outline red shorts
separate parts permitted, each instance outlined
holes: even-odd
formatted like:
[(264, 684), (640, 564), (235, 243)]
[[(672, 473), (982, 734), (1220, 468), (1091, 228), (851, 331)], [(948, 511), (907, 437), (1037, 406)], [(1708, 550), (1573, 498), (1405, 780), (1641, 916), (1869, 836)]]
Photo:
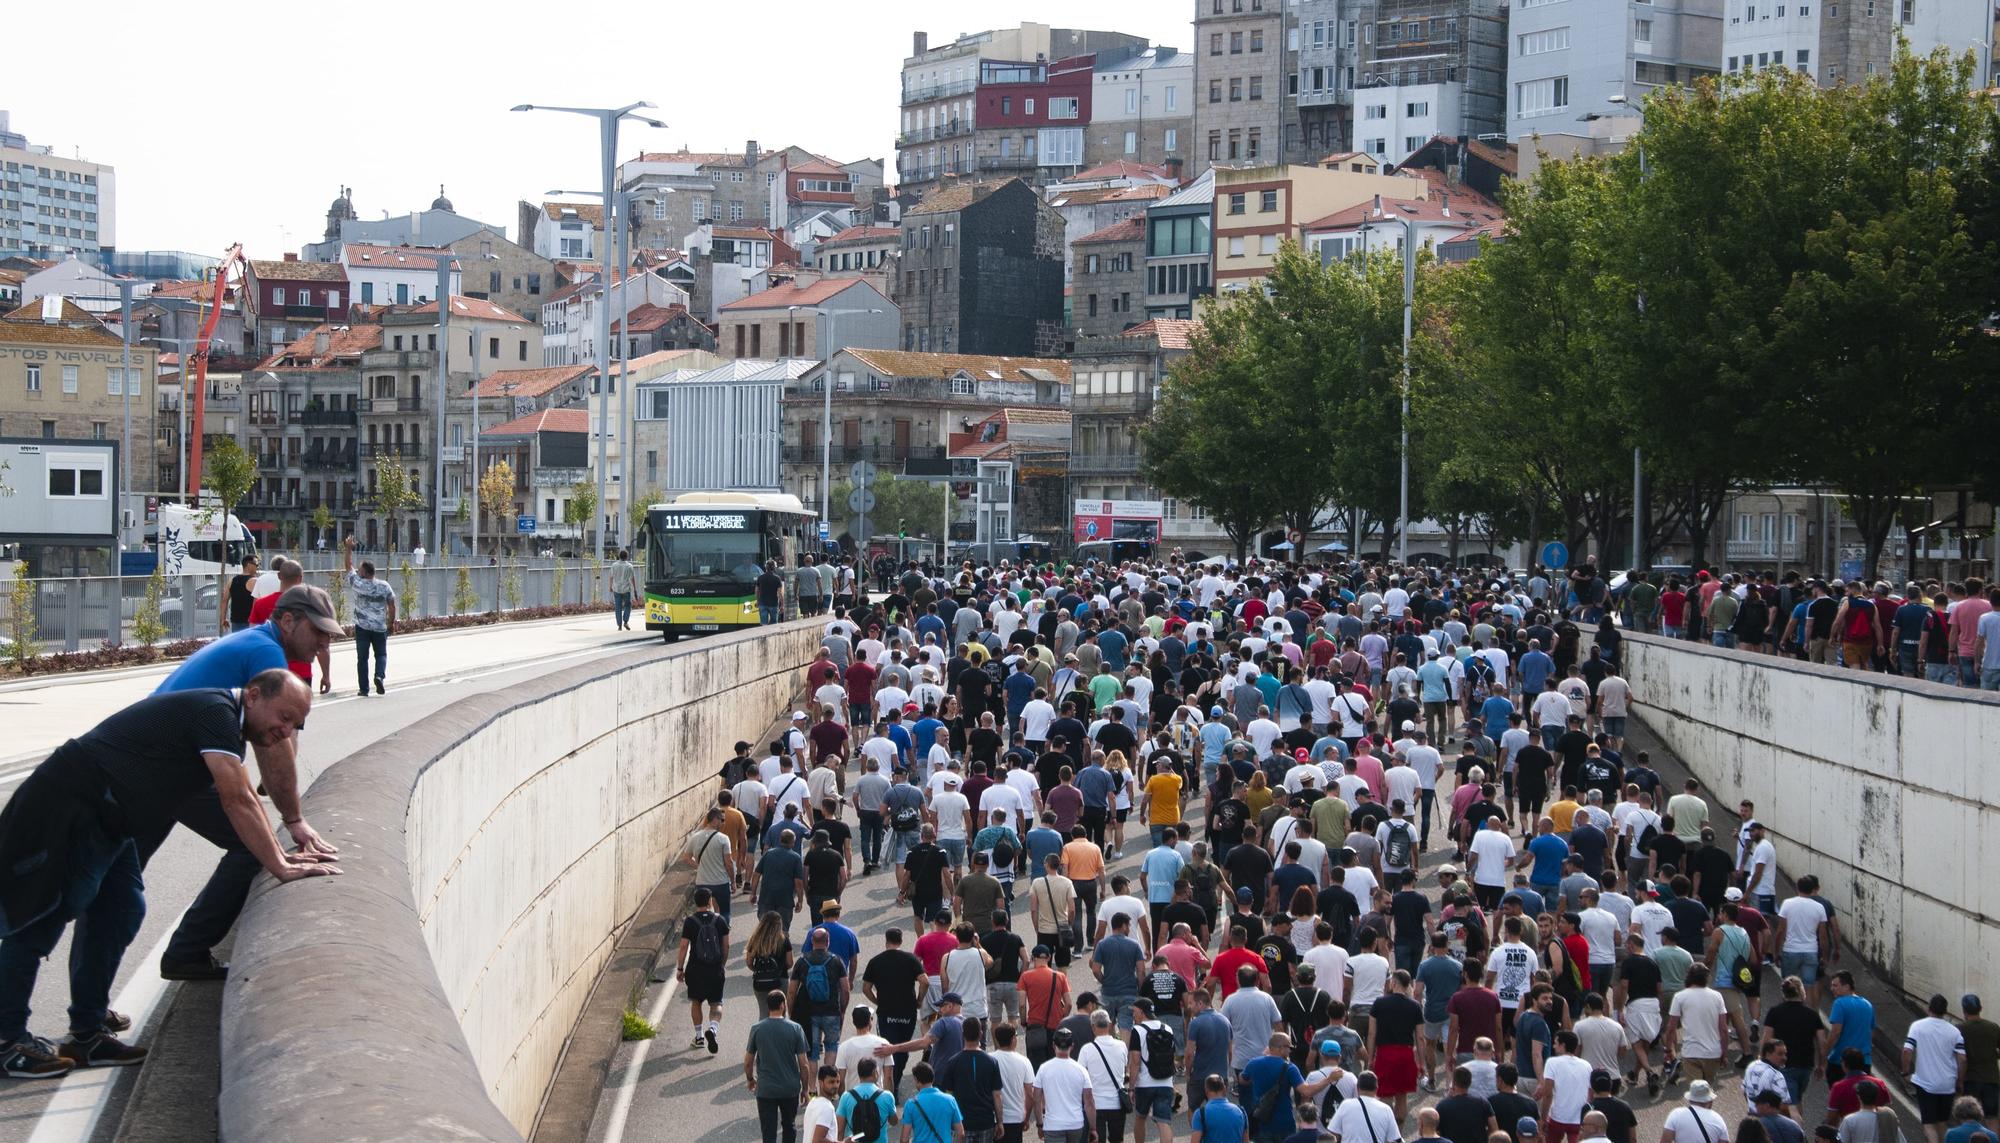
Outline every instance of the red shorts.
[(1569, 1143), (1577, 1143), (1580, 1139), (1580, 1124), (1566, 1124), (1550, 1119), (1545, 1119), (1542, 1128), (1542, 1137), (1545, 1143), (1554, 1143), (1565, 1140)]
[(1378, 1082), (1378, 1095), (1385, 1098), (1409, 1094), (1417, 1090), (1419, 1071), (1413, 1047), (1409, 1045), (1389, 1044), (1378, 1045), (1373, 1062), (1373, 1069)]

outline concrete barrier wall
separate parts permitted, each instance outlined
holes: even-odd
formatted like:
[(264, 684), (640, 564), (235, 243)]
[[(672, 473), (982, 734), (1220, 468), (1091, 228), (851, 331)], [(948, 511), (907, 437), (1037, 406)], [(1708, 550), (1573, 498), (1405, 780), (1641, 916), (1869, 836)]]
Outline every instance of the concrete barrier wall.
[(1932, 993), (2000, 992), (2000, 883), (1986, 874), (2000, 863), (2000, 698), (1947, 686), (1629, 634), (1622, 645), (1639, 715), (1729, 808), (1748, 797), (1770, 832), (1785, 876), (1816, 873), (1838, 911), (1842, 934), (1897, 987), (1920, 1002)]
[(818, 624), (808, 621), (580, 666), (465, 702), (329, 769), (307, 794), (315, 826), (342, 848), (345, 876), (281, 887), (260, 881), (239, 928), (224, 1011), (221, 1134), (229, 1140), (267, 1139), (278, 1123), (310, 1139), (517, 1139), (529, 1130), (570, 1031), (618, 931), (629, 921), (706, 805), (707, 779), (740, 738), (755, 738), (792, 696), (819, 642)]

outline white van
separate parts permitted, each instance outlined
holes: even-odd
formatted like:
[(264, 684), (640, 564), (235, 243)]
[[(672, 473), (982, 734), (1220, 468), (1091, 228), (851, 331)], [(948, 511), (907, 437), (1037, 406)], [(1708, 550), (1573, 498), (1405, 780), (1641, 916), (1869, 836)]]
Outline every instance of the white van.
[(190, 506), (182, 504), (163, 504), (158, 507), (157, 550), (162, 574), (169, 578), (185, 575), (217, 576), (240, 567), (243, 558), (258, 551), (256, 539), (233, 514), (224, 518), (219, 508)]

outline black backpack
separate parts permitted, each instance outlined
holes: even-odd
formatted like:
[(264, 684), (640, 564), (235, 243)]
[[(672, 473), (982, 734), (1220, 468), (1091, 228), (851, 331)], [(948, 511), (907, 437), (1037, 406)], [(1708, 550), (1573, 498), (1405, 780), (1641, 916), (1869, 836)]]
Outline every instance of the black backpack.
[(1144, 1029), (1143, 1052), (1147, 1074), (1153, 1079), (1171, 1079), (1175, 1073), (1175, 1039), (1173, 1031), (1164, 1024), (1155, 1024)]
[(726, 961), (727, 953), (719, 916), (711, 913), (697, 913), (696, 918), (696, 931), (690, 945), (690, 960), (710, 964), (721, 965)]
[(918, 807), (906, 804), (900, 804), (891, 809), (890, 822), (893, 829), (899, 832), (913, 832), (918, 830), (921, 824), (921, 814)]
[(1384, 865), (1401, 869), (1409, 866), (1413, 843), (1412, 830), (1407, 821), (1393, 820), (1388, 823), (1387, 832), (1387, 843), (1383, 850), (1382, 859)]
[(877, 1143), (884, 1129), (884, 1118), (878, 1101), (885, 1091), (879, 1088), (864, 1099), (857, 1091), (848, 1121), (850, 1135), (869, 1143)]

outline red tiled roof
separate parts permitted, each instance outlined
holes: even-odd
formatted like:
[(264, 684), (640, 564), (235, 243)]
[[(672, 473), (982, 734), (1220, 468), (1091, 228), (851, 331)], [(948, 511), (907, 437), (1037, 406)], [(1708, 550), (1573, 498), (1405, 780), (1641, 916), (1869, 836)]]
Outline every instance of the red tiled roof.
[(723, 238), (751, 240), (775, 240), (776, 236), (768, 229), (756, 227), (718, 227), (713, 228), (712, 233), (715, 238)]
[(538, 411), (495, 427), (483, 430), (485, 436), (527, 435), (540, 432), (555, 432), (587, 434), (590, 428), (588, 411), (580, 408), (553, 408)]
[(1117, 160), (1081, 172), (1064, 180), (1069, 182), (1113, 178), (1157, 178), (1174, 180), (1175, 176), (1165, 168), (1121, 160)]
[(1125, 330), (1120, 336), (1133, 338), (1156, 337), (1160, 347), (1164, 349), (1189, 349), (1190, 337), (1200, 323), (1192, 320), (1159, 318), (1150, 320)]
[(1049, 374), (1059, 385), (1071, 384), (1071, 365), (1066, 359), (972, 355), (848, 347), (845, 352), (887, 377), (947, 378), (962, 370), (978, 380), (1032, 380), (1023, 371), (1030, 370)]
[(849, 289), (866, 286), (860, 278), (823, 278), (808, 285), (787, 284), (770, 288), (729, 303), (720, 308), (723, 313), (780, 309), (795, 305), (804, 307), (820, 305)]
[(582, 203), (543, 202), (542, 206), (547, 219), (558, 221), (563, 219), (566, 213), (573, 212), (576, 220), (585, 222), (594, 227), (601, 228), (603, 223), (603, 209), (601, 204)]
[[(207, 301), (212, 295), (212, 282), (197, 279), (191, 280), (168, 281), (157, 283), (150, 297), (157, 298), (177, 298)], [(0, 277), (4, 277), (6, 271), (0, 271)]]
[(1076, 239), (1073, 245), (1097, 244), (1138, 241), (1144, 238), (1146, 221), (1143, 214), (1124, 219), (1098, 231)]
[(343, 254), (347, 265), (395, 269), (436, 270), (439, 255), (456, 259), (450, 250), (354, 243), (345, 245)]
[[(462, 317), (475, 320), (496, 321), (518, 324), (534, 324), (524, 317), (489, 300), (455, 295), (452, 299), (451, 317)], [(410, 310), (415, 314), (437, 313), (436, 302), (427, 302)]]
[(1328, 155), (1319, 161), (1320, 166), (1357, 158), (1366, 160), (1371, 164), (1379, 166), (1379, 160), (1364, 152), (1354, 151), (1340, 151)]
[(250, 260), (248, 264), (252, 276), (261, 280), (282, 281), (346, 282), (346, 268), (340, 264), (305, 261), (278, 261)]
[(590, 364), (499, 371), (482, 378), (479, 383), (477, 393), (479, 397), (499, 397), (509, 395), (520, 397), (534, 397), (543, 395), (575, 379), (590, 375), (594, 369)]
[[(335, 325), (322, 323), (260, 363), (259, 369), (324, 369), (343, 359), (356, 359), (364, 352), (381, 347), (383, 340), (383, 331), (380, 325)], [(317, 349), (317, 340), (322, 334), (328, 338), (325, 350)]]
[(829, 160), (814, 157), (796, 166), (787, 167), (790, 172), (804, 174), (824, 174), (845, 176), (849, 173), (843, 167)]
[(1468, 229), (1504, 218), (1497, 210), (1454, 195), (1451, 200), (1437, 199), (1416, 200), (1397, 198), (1383, 198), (1379, 207), (1374, 199), (1306, 223), (1302, 229), (1309, 231), (1351, 228), (1372, 220), (1378, 220), (1392, 215), (1425, 223), (1444, 226), (1458, 225)]
[(820, 246), (859, 241), (900, 241), (900, 229), (894, 226), (861, 225), (847, 228), (828, 238), (821, 240)]
[(612, 322), (613, 332), (622, 332), (628, 329), (634, 332), (649, 332), (665, 327), (678, 315), (689, 313), (686, 307), (678, 304), (663, 307), (647, 302), (633, 308), (626, 319)]

